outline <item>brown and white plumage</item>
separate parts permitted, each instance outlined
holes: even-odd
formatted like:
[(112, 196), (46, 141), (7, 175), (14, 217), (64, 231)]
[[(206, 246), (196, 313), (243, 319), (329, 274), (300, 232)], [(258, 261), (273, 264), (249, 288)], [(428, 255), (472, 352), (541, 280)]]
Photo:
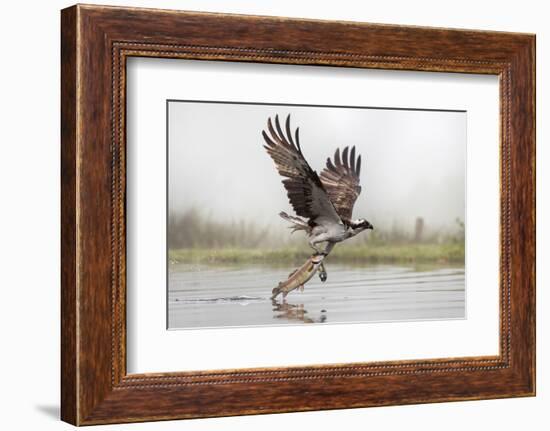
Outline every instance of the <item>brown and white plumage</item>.
[(351, 237), (366, 229), (372, 229), (372, 225), (364, 219), (352, 220), (353, 207), (361, 191), (360, 181), (361, 157), (355, 158), (355, 146), (349, 152), (349, 147), (345, 147), (340, 158), (340, 149), (336, 149), (333, 162), (329, 157), (320, 177), (310, 166), (303, 155), (299, 139), (299, 128), (295, 129), (294, 139), (290, 127), (290, 115), (288, 115), (285, 124), (285, 132), (281, 127), (277, 114), (274, 127), (270, 117), (267, 122), (267, 132), (263, 129), (262, 134), (266, 143), (264, 147), (273, 160), (280, 175), (284, 177), (283, 184), (287, 192), (289, 201), (297, 215), (306, 219), (307, 221), (281, 213), (281, 217), (294, 224), (293, 229), (306, 231), (310, 238), (310, 244), (317, 252), (316, 243), (328, 242), (325, 254), (331, 250), (334, 244)]
[(340, 218), (318, 175), (310, 166), (303, 156), (299, 140), (299, 128), (296, 128), (294, 140), (290, 128), (290, 114), (286, 120), (286, 136), (281, 127), (278, 116), (275, 117), (275, 129), (269, 117), (267, 127), (269, 134), (262, 130), (262, 134), (266, 143), (264, 147), (275, 162), (279, 174), (286, 178), (282, 181), (287, 192), (289, 201), (297, 215), (315, 221), (322, 217), (327, 218), (334, 222), (338, 222)]
[(360, 181), (361, 155), (355, 160), (355, 145), (349, 153), (349, 147), (345, 147), (340, 158), (340, 149), (336, 150), (334, 156), (334, 163), (327, 157), (326, 166), (320, 176), (321, 181), (330, 199), (341, 218), (348, 221), (352, 219), (353, 207), (361, 191)]

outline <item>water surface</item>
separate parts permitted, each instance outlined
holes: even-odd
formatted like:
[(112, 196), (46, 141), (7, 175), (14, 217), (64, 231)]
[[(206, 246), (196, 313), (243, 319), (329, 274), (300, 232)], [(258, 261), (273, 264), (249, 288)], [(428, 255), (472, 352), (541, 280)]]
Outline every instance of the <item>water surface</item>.
[(340, 323), (465, 318), (465, 273), (463, 267), (433, 266), (428, 267), (398, 266), (356, 266), (328, 263), (326, 267), (328, 275), (327, 281), (323, 284), (316, 275), (306, 286), (304, 292), (292, 291), (283, 302), (281, 295), (274, 302), (270, 298), (272, 289), (279, 281), (286, 280), (293, 265), (277, 267), (258, 265), (205, 265), (171, 264), (169, 268), (168, 313), (168, 328), (175, 329), (210, 327), (278, 325), (324, 323)]

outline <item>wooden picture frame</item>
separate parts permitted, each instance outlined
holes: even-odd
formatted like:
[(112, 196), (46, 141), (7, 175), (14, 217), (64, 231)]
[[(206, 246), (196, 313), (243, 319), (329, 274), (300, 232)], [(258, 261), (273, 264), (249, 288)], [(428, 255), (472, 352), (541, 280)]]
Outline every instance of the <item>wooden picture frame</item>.
[[(535, 395), (535, 36), (527, 34), (414, 27), (158, 10), (78, 5), (62, 10), (61, 41), (62, 56), (61, 133), (62, 244), (61, 420), (80, 425), (360, 407), (525, 396)], [(501, 184), (500, 207), (500, 354), (496, 356), (272, 368), (144, 374), (126, 374), (125, 194), (125, 64), (128, 57), (135, 56), (403, 70), (492, 74), (500, 77)]]

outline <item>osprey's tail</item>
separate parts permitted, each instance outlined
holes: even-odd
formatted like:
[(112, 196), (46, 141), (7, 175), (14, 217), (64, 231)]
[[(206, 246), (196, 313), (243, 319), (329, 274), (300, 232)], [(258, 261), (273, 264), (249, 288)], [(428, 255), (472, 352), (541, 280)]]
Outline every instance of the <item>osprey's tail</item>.
[(311, 228), (308, 224), (307, 221), (301, 218), (293, 216), (288, 215), (286, 212), (281, 212), (279, 213), (280, 217), (289, 222), (292, 223), (291, 229), (293, 234), (296, 231), (302, 230), (308, 233), (310, 232)]

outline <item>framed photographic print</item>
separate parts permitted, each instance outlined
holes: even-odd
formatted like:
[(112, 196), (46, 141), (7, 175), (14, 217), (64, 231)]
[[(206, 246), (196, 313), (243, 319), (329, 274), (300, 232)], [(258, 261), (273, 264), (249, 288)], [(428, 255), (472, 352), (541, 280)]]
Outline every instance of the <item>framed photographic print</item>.
[(526, 34), (428, 28), (81, 5), (62, 10), (62, 420), (80, 425), (513, 397), (535, 395), (535, 36)]
[[(297, 320), (308, 323), (337, 323), (465, 318), (465, 213), (466, 111), (363, 107), (254, 104), (247, 103), (169, 100), (167, 104), (168, 130), (168, 314), (168, 329), (291, 324)], [(297, 169), (293, 156), (303, 164), (322, 166), (328, 154), (332, 159), (319, 175)], [(289, 280), (287, 274), (306, 262), (306, 267)], [(288, 280), (288, 284), (270, 293), (277, 280)], [(281, 185), (278, 173), (294, 169)], [(319, 270), (320, 280), (307, 280), (315, 268)], [(372, 223), (352, 213), (368, 215)], [(327, 282), (329, 265), (334, 276)], [(285, 118), (270, 114), (284, 111)], [(390, 174), (399, 165), (400, 175)], [(334, 149), (338, 141), (348, 145)], [(303, 289), (303, 294), (288, 294)], [(268, 151), (261, 151), (262, 141)], [(377, 190), (375, 184), (385, 184)]]

